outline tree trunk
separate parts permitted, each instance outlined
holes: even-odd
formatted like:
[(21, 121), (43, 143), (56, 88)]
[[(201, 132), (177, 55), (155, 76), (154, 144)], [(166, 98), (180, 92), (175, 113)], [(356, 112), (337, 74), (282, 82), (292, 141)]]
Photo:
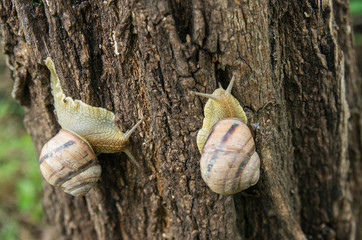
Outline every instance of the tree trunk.
[[(362, 149), (361, 80), (357, 75), (347, 0), (331, 1), (165, 1), (116, 1), (58, 1), (2, 0), (0, 5), (2, 44), (13, 72), (14, 82), (13, 97), (26, 109), (25, 126), (33, 138), (37, 152), (59, 129), (54, 112), (53, 99), (50, 91), (49, 72), (44, 63), (48, 56), (52, 57), (66, 95), (94, 106), (103, 107), (115, 113), (117, 124), (123, 132), (131, 128), (141, 116), (146, 119), (131, 137), (131, 149), (139, 164), (139, 169), (123, 154), (101, 154), (99, 158), (102, 168), (102, 178), (86, 197), (75, 198), (44, 182), (43, 202), (46, 221), (57, 229), (57, 235), (69, 239), (313, 239), (362, 239), (362, 229), (358, 227), (362, 221), (361, 185), (362, 181), (361, 154)], [(232, 93), (240, 102), (246, 112), (261, 160), (261, 178), (255, 186), (233, 196), (222, 196), (212, 192), (202, 180), (199, 167), (200, 154), (196, 145), (196, 135), (202, 124), (205, 100), (189, 93), (193, 91), (212, 93), (218, 86), (218, 81), (225, 88), (233, 75), (237, 78)]]

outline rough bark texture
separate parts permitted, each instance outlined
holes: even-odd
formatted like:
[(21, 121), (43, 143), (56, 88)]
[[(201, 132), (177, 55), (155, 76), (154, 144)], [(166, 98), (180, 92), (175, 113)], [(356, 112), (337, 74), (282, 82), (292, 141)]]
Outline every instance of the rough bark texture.
[[(49, 84), (49, 73), (43, 62), (48, 55), (53, 58), (66, 95), (96, 106), (101, 106), (115, 112), (117, 123), (124, 132), (135, 124), (140, 117), (145, 117), (145, 122), (132, 137), (132, 151), (142, 166), (138, 169), (123, 155), (101, 155), (102, 179), (86, 197), (74, 198), (45, 183), (43, 203), (47, 222), (56, 227), (58, 236), (70, 239), (253, 239), (362, 239), (362, 229), (358, 228), (362, 220), (362, 189), (361, 151), (362, 147), (361, 81), (358, 77), (353, 50), (348, 1), (274, 1), (182, 1), (172, 0), (146, 1), (118, 0), (98, 1), (61, 1), (47, 0), (42, 4), (27, 0), (2, 0), (0, 8), (2, 43), (13, 71), (14, 83), (13, 97), (26, 108), (25, 125), (32, 136), (37, 150), (58, 131)], [(221, 196), (210, 191), (201, 179), (198, 162), (200, 157), (196, 144), (196, 134), (202, 123), (205, 100), (190, 94), (190, 91), (213, 93), (219, 81), (225, 88), (233, 74), (237, 80), (233, 93), (246, 111), (262, 162), (261, 179), (257, 185), (241, 193), (231, 196)]]

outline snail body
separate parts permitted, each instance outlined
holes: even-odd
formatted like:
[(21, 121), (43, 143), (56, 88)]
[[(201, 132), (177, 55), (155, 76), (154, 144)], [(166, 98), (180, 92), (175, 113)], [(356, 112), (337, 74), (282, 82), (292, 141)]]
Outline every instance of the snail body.
[[(74, 100), (70, 97), (66, 96), (63, 91), (52, 59), (48, 57), (46, 60), (46, 65), (51, 73), (51, 87), (54, 100), (54, 104), (58, 121), (62, 128), (75, 132), (87, 140), (97, 154), (104, 153), (126, 152), (127, 146), (127, 141), (130, 133), (132, 132), (133, 128), (125, 133), (122, 133), (114, 121), (115, 116), (114, 113), (106, 109), (99, 107), (95, 107), (78, 100)], [(142, 120), (134, 126), (137, 127)]]
[(209, 134), (211, 129), (215, 123), (222, 119), (230, 117), (234, 117), (239, 119), (246, 123), (247, 123), (247, 118), (245, 113), (237, 100), (231, 95), (231, 91), (234, 81), (234, 76), (226, 90), (221, 87), (215, 90), (212, 94), (208, 94), (196, 92), (192, 92), (197, 95), (209, 98), (204, 108), (204, 118), (202, 127), (199, 131), (197, 137), (197, 142), (198, 148), (201, 154), (205, 142)]
[(250, 131), (246, 124), (247, 122), (247, 117), (239, 103), (231, 94), (231, 90), (234, 82), (234, 76), (226, 90), (218, 87), (212, 94), (208, 94), (193, 92), (197, 95), (209, 98), (204, 108), (204, 112), (205, 116), (202, 127), (199, 131), (197, 137), (197, 143), (201, 156), (200, 165), (201, 175), (206, 184), (215, 192), (224, 195), (233, 194), (241, 191), (253, 185), (258, 181), (260, 173), (260, 160), (258, 155), (255, 151), (255, 144)]
[(82, 196), (86, 194), (100, 178), (101, 173), (101, 169), (96, 156), (103, 153), (109, 153), (124, 152), (138, 166), (137, 162), (132, 154), (128, 149), (128, 141), (130, 136), (144, 119), (142, 119), (129, 130), (123, 133), (114, 122), (115, 117), (114, 113), (103, 108), (99, 107), (94, 107), (79, 100), (74, 100), (64, 94), (52, 59), (48, 57), (46, 60), (46, 65), (50, 71), (51, 75), (51, 84), (52, 94), (54, 98), (54, 105), (58, 121), (62, 128), (57, 135), (56, 135), (45, 144), (41, 152), (39, 161), (42, 174), (46, 180), (52, 185), (60, 187), (66, 192), (75, 196)]

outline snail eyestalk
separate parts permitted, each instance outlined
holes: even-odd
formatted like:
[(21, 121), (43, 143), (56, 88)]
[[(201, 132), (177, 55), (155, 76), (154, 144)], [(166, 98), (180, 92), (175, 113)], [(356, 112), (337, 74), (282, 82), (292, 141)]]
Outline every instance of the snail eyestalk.
[(197, 145), (201, 154), (206, 139), (213, 125), (221, 119), (234, 117), (239, 119), (245, 123), (247, 123), (247, 118), (245, 113), (239, 102), (232, 96), (231, 92), (235, 79), (233, 76), (226, 90), (222, 88), (217, 89), (211, 94), (201, 93), (197, 92), (193, 92), (193, 94), (200, 96), (209, 98), (205, 105), (204, 109), (204, 113), (205, 117), (203, 121), (203, 125), (198, 133), (197, 138)]

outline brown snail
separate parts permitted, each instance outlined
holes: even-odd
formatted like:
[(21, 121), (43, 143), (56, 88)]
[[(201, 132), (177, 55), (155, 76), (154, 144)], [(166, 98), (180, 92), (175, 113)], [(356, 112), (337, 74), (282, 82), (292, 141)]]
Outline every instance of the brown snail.
[(41, 171), (45, 179), (52, 185), (60, 187), (66, 192), (75, 196), (83, 196), (93, 187), (100, 177), (101, 173), (101, 168), (96, 157), (101, 153), (106, 153), (125, 152), (132, 161), (138, 166), (134, 157), (128, 149), (128, 139), (143, 119), (134, 125), (131, 130), (123, 134), (114, 121), (114, 113), (103, 108), (91, 106), (79, 100), (74, 100), (70, 97), (66, 97), (61, 87), (59, 79), (56, 73), (53, 61), (47, 57), (46, 64), (51, 73), (51, 83), (52, 93), (54, 97), (54, 104), (58, 121), (62, 128), (57, 135), (56, 135), (45, 144), (41, 152), (39, 161)]
[(241, 191), (257, 183), (260, 173), (260, 160), (258, 155), (255, 151), (255, 144), (250, 131), (246, 124), (247, 120), (245, 113), (237, 100), (231, 95), (231, 91), (234, 81), (234, 76), (226, 90), (220, 88), (216, 89), (213, 94), (207, 94), (194, 92), (194, 94), (209, 98), (204, 109), (205, 116), (202, 127), (198, 133), (197, 138), (197, 144), (201, 154), (200, 166), (202, 178), (209, 187), (215, 192), (224, 195), (233, 194)]
[(200, 166), (203, 179), (214, 192), (225, 195), (237, 193), (253, 185), (258, 181), (260, 172), (260, 162), (258, 154), (255, 151), (255, 144), (250, 131), (246, 124), (235, 118), (226, 118), (217, 122), (212, 129), (205, 143), (200, 162)]
[(92, 148), (87, 141), (72, 131), (61, 129), (58, 134), (48, 141), (44, 146), (42, 150), (39, 162), (41, 171), (44, 177), (51, 185), (62, 188), (65, 192), (75, 196), (81, 196), (86, 194), (100, 178), (101, 174), (101, 167), (98, 162), (97, 157)]

